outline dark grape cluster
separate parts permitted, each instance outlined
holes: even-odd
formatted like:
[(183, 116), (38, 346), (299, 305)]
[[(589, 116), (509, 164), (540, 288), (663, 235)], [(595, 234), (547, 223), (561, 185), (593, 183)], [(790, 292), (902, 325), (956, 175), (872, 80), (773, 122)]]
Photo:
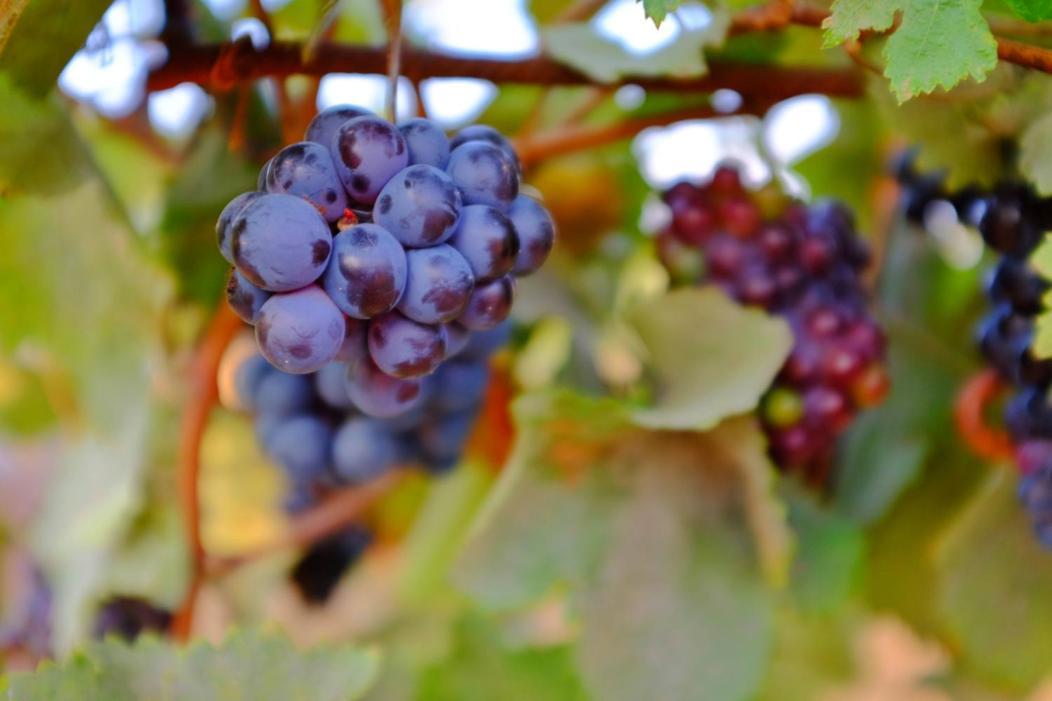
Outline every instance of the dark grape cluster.
[(171, 612), (155, 605), (144, 599), (131, 596), (114, 596), (103, 602), (96, 613), (92, 635), (99, 640), (112, 635), (131, 642), (144, 633), (163, 635), (167, 633), (172, 623), (173, 617)]
[(545, 207), (520, 191), (520, 164), (509, 142), (496, 130), (483, 126), (466, 127), (451, 139), (427, 119), (413, 119), (397, 126), (359, 108), (341, 105), (323, 111), (311, 122), (304, 141), (285, 147), (262, 168), (258, 191), (238, 195), (222, 211), (216, 227), (220, 251), (233, 266), (227, 288), (229, 304), (243, 320), (255, 326), (259, 351), (275, 368), (290, 374), (315, 374), (336, 360), (342, 363), (351, 403), (365, 415), (390, 419), (422, 405), (422, 380), (464, 347), (472, 333), (493, 329), (509, 316), (517, 278), (538, 270), (554, 244), (554, 225)]
[(852, 215), (842, 206), (832, 203), (805, 204), (791, 200), (772, 187), (751, 193), (745, 189), (735, 168), (723, 164), (703, 185), (681, 182), (663, 193), (672, 219), (657, 239), (659, 254), (678, 284), (714, 283), (743, 304), (759, 306), (786, 319), (794, 334), (794, 346), (775, 382), (763, 400), (761, 417), (768, 435), (773, 458), (782, 468), (800, 470), (819, 479), (825, 475), (832, 459), (837, 439), (859, 409), (879, 402), (887, 390), (883, 332), (868, 311), (868, 297), (860, 276), (870, 257), (867, 248), (855, 233)]
[(1043, 297), (1051, 285), (1029, 264), (1029, 258), (1052, 225), (1052, 199), (1040, 198), (1025, 182), (1003, 182), (986, 191), (972, 186), (956, 192), (948, 191), (940, 174), (921, 174), (916, 170), (911, 153), (905, 155), (895, 164), (895, 174), (903, 188), (903, 208), (908, 221), (924, 226), (926, 210), (937, 200), (952, 203), (959, 221), (979, 231), (987, 247), (1000, 256), (987, 275), (985, 290), (993, 307), (977, 327), (977, 343), (986, 361), (1014, 391), (1004, 407), (1004, 420), (1017, 449), (1017, 464), (1021, 470), (1020, 498), (1030, 515), (1037, 535), (1044, 544), (1052, 548), (1052, 403), (1049, 398), (1049, 388), (1052, 383), (1052, 359), (1040, 359), (1032, 353), (1036, 316), (1044, 310)]

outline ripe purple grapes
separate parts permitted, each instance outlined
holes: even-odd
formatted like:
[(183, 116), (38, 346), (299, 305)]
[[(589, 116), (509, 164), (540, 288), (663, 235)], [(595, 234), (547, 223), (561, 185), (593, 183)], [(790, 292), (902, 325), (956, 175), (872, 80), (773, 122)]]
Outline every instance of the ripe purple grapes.
[(509, 206), (518, 194), (519, 187), (517, 166), (504, 150), (486, 141), (470, 141), (457, 147), (451, 152), (447, 170), (453, 181), (463, 194), (463, 201), (467, 204), (486, 204), (503, 208)]
[(436, 245), (446, 241), (452, 234), (459, 218), (461, 207), (461, 196), (453, 182), (444, 172), (430, 165), (411, 165), (387, 182), (379, 194), (374, 211), (374, 221), (389, 231), (407, 248), (417, 248)]
[(404, 293), (398, 308), (407, 317), (424, 324), (437, 324), (452, 321), (464, 311), (475, 285), (475, 280), (468, 262), (451, 246), (443, 244), (424, 249), (411, 250), (407, 252), (407, 280)]
[(309, 285), (320, 276), (329, 260), (332, 247), (332, 237), (327, 224), (314, 207), (302, 199), (287, 194), (265, 194), (253, 199), (237, 215), (231, 224), (232, 252), (235, 266), (250, 282), (267, 291), (276, 292), (290, 291)]
[(427, 119), (415, 118), (402, 123), (398, 127), (406, 141), (409, 152), (409, 164), (429, 165), (439, 169), (445, 169), (448, 161), (451, 148), (450, 143), (443, 131), (435, 124)]
[(459, 222), (449, 242), (467, 261), (475, 278), (480, 281), (490, 280), (510, 272), (515, 265), (520, 246), (518, 235), (514, 226), (507, 216), (497, 208), (487, 205), (471, 205), (463, 208)]
[(328, 148), (309, 141), (304, 141), (286, 147), (272, 158), (267, 168), (265, 182), (266, 191), (272, 193), (284, 193), (304, 198), (314, 206), (330, 224), (340, 219), (347, 207), (347, 198), (338, 176)]
[(391, 312), (375, 319), (370, 325), (368, 343), (370, 354), (377, 366), (386, 374), (396, 378), (413, 378), (428, 375), (436, 369), (446, 356), (446, 334), (443, 326), (417, 322), (397, 312)]
[(529, 275), (541, 267), (546, 260), (554, 244), (555, 232), (554, 224), (549, 213), (536, 200), (520, 194), (512, 203), (507, 215), (513, 224), (519, 240), (519, 247), (513, 271), (516, 276)]
[(346, 325), (343, 316), (337, 307), (318, 286), (310, 286), (293, 292), (273, 295), (261, 308), (256, 326), (256, 336), (261, 353), (277, 368), (285, 372), (296, 374), (315, 372), (335, 358), (343, 343)]
[(407, 275), (406, 253), (396, 239), (384, 228), (375, 224), (359, 224), (340, 233), (334, 238), (332, 259), (324, 277), (324, 288), (342, 312), (356, 319), (367, 319), (386, 312), (394, 308), (402, 297)]
[(372, 205), (384, 185), (396, 174), (408, 165), (408, 151), (405, 139), (395, 126), (377, 117), (363, 116), (346, 121), (336, 130), (331, 147), (338, 174), (347, 191), (356, 202), (366, 205)]

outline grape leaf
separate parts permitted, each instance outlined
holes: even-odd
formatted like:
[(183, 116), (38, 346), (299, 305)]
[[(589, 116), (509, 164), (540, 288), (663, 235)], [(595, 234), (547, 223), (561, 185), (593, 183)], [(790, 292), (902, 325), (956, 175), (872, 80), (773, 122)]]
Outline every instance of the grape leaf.
[(783, 605), (776, 614), (774, 650), (763, 685), (753, 701), (811, 701), (836, 698), (834, 690), (841, 691), (857, 672), (852, 656), (853, 646), (852, 634), (855, 630), (856, 618), (848, 612), (838, 616), (809, 616)]
[(644, 359), (658, 382), (658, 396), (655, 404), (634, 411), (634, 420), (640, 425), (652, 428), (701, 430), (712, 427), (725, 418), (754, 408), (782, 365), (791, 347), (792, 337), (787, 325), (781, 320), (736, 304), (716, 289), (684, 288), (637, 304), (626, 312), (626, 318), (637, 334), (646, 351)]
[(660, 26), (669, 13), (675, 11), (681, 2), (681, 0), (636, 0), (642, 3), (646, 17), (652, 20), (656, 26)]
[(1006, 4), (1018, 15), (1027, 21), (1034, 22), (1045, 20), (1052, 19), (1052, 0), (1005, 0)]
[(184, 648), (146, 636), (132, 646), (115, 638), (91, 644), (62, 663), (46, 663), (34, 672), (11, 675), (8, 693), (21, 701), (52, 701), (56, 699), (76, 699), (84, 701), (134, 701), (140, 699), (170, 699), (174, 701), (235, 701), (241, 699), (256, 701), (287, 701), (294, 699), (317, 701), (350, 701), (361, 697), (373, 683), (379, 667), (378, 652), (344, 645), (299, 651), (285, 638), (252, 631), (241, 631), (230, 636), (217, 646), (202, 642)]
[(602, 82), (614, 82), (626, 75), (692, 77), (703, 75), (707, 70), (704, 54), (705, 47), (722, 45), (727, 29), (727, 14), (714, 12), (712, 21), (704, 28), (693, 30), (682, 30), (672, 42), (642, 57), (627, 50), (614, 40), (601, 36), (590, 23), (567, 23), (549, 27), (543, 30), (545, 44), (555, 59), (583, 72), (595, 80)]
[(857, 526), (836, 512), (821, 505), (809, 494), (800, 489), (790, 489), (789, 494), (789, 521), (797, 538), (796, 556), (793, 562), (790, 591), (801, 610), (807, 613), (830, 614), (849, 598), (859, 577), (864, 553), (864, 537)]
[(22, 11), (0, 55), (0, 72), (7, 72), (15, 82), (33, 96), (41, 97), (52, 89), (61, 71), (83, 43), (110, 4), (110, 0), (33, 0)]
[(988, 25), (980, 10), (983, 0), (894, 0), (879, 3), (862, 0), (836, 0), (832, 7), (832, 13), (826, 22), (825, 45), (830, 46), (856, 39), (863, 30), (885, 31), (891, 28), (897, 13), (901, 13), (899, 25), (885, 43), (883, 50), (885, 62), (884, 74), (889, 79), (891, 89), (901, 103), (918, 94), (930, 93), (939, 87), (949, 89), (968, 77), (981, 80), (997, 65), (997, 45)]
[(983, 679), (1023, 692), (1048, 676), (1052, 646), (1052, 600), (1046, 595), (1052, 586), (1052, 560), (1033, 535), (1026, 515), (1015, 496), (1017, 477), (1006, 469), (988, 473), (986, 481), (941, 543), (936, 553), (942, 576), (939, 598), (940, 609), (968, 667)]
[(706, 452), (695, 439), (652, 434), (625, 452), (624, 463), (607, 466), (621, 477), (627, 493), (612, 514), (609, 548), (594, 584), (583, 598), (583, 630), (578, 653), (585, 683), (596, 697), (609, 701), (635, 701), (647, 697), (671, 701), (693, 701), (701, 690), (711, 699), (749, 699), (761, 682), (772, 640), (772, 598), (756, 575), (740, 529), (716, 506), (727, 494), (720, 482), (722, 468), (712, 463), (700, 470)]
[(30, 192), (50, 194), (60, 192), (74, 184), (90, 170), (86, 158), (87, 152), (78, 138), (72, 122), (58, 100), (53, 97), (37, 99), (20, 90), (7, 75), (0, 73), (0, 135), (0, 194)]

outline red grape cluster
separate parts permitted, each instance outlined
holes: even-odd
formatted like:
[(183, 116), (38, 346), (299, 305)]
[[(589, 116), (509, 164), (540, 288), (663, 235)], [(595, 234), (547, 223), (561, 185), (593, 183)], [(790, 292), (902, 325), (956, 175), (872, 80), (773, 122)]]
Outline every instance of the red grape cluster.
[(794, 347), (762, 404), (761, 418), (768, 435), (772, 456), (780, 466), (823, 478), (831, 462), (839, 434), (847, 427), (858, 410), (881, 401), (888, 387), (884, 363), (885, 340), (881, 329), (868, 311), (868, 297), (860, 276), (869, 259), (868, 249), (855, 233), (852, 215), (839, 204), (821, 203), (809, 206), (790, 199), (771, 187), (754, 193), (745, 190), (736, 169), (726, 165), (718, 167), (708, 182), (698, 185), (681, 181), (663, 194), (671, 213), (671, 222), (658, 238), (658, 253), (678, 284), (712, 283), (743, 304), (758, 306), (787, 320), (794, 334)]
[(1052, 402), (1049, 398), (1049, 388), (1052, 383), (1052, 359), (1039, 359), (1033, 352), (1036, 316), (1044, 310), (1043, 298), (1052, 285), (1029, 263), (1030, 256), (1052, 226), (1052, 199), (1041, 198), (1025, 183), (1003, 182), (988, 190), (971, 187), (950, 193), (938, 174), (918, 174), (910, 155), (905, 155), (896, 166), (896, 176), (903, 188), (903, 209), (909, 221), (924, 226), (926, 210), (935, 202), (946, 201), (954, 206), (959, 221), (978, 230), (988, 248), (1001, 256), (988, 273), (985, 289), (993, 308), (979, 324), (977, 335), (978, 345), (986, 361), (1015, 392), (1004, 408), (1005, 423), (1016, 447), (1017, 463), (1022, 475), (1019, 495), (1030, 516), (1035, 532), (1042, 543), (1052, 548)]

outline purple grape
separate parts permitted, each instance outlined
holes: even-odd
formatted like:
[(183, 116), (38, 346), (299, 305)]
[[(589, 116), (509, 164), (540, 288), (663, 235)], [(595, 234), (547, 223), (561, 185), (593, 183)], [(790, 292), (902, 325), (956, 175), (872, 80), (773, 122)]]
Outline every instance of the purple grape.
[(281, 150), (270, 162), (265, 179), (267, 192), (288, 194), (307, 199), (330, 224), (339, 220), (347, 207), (347, 199), (328, 148), (313, 142), (306, 141), (290, 145)]
[(345, 316), (345, 337), (335, 360), (345, 363), (366, 357), (368, 353), (367, 346), (367, 337), (368, 325), (365, 321)]
[(253, 200), (235, 217), (231, 226), (233, 255), (236, 267), (247, 279), (260, 288), (273, 292), (283, 292), (297, 289), (313, 283), (323, 272), (330, 256), (332, 245), (332, 237), (327, 224), (313, 206), (298, 197), (282, 194), (264, 194)]
[(257, 343), (262, 354), (277, 368), (288, 373), (298, 374), (314, 372), (335, 358), (344, 340), (346, 325), (343, 315), (321, 288), (313, 285), (296, 291), (272, 296), (262, 307), (256, 327)]
[(469, 342), (472, 332), (459, 324), (454, 322), (446, 325), (447, 341), (447, 346), (446, 359), (453, 358), (466, 348)]
[(351, 119), (364, 116), (374, 116), (371, 111), (356, 106), (346, 105), (338, 105), (327, 108), (316, 115), (309, 124), (305, 136), (305, 140), (320, 144), (326, 148), (330, 148), (338, 128)]
[(411, 378), (424, 376), (435, 370), (445, 357), (446, 349), (445, 327), (425, 324), (414, 321), (395, 311), (376, 318), (370, 323), (368, 343), (371, 358), (383, 372), (397, 378)]
[(518, 194), (519, 185), (517, 169), (513, 160), (497, 146), (484, 141), (470, 141), (454, 149), (451, 153), (447, 171), (455, 184), (461, 190), (465, 204), (486, 204), (502, 208), (508, 207)]
[(455, 249), (448, 245), (441, 244), (430, 248), (410, 250), (406, 253), (407, 265), (407, 279), (404, 293), (398, 307), (399, 311), (415, 321), (426, 324), (444, 323), (458, 317), (467, 305), (475, 283), (469, 264)]
[(245, 278), (236, 268), (232, 268), (229, 275), (226, 290), (227, 301), (233, 311), (244, 321), (249, 324), (255, 324), (262, 306), (271, 295), (270, 293), (257, 287)]
[(432, 472), (444, 472), (452, 468), (460, 461), (465, 444), (474, 426), (478, 412), (476, 408), (470, 410), (444, 415), (430, 420), (421, 425), (417, 433), (417, 439), (425, 461)]
[(458, 357), (463, 360), (469, 360), (484, 361), (508, 343), (511, 337), (512, 325), (510, 321), (506, 321), (491, 329), (484, 331), (472, 333), (466, 346)]
[(490, 280), (510, 272), (514, 267), (519, 250), (519, 240), (512, 222), (499, 209), (486, 205), (471, 205), (463, 208), (459, 222), (449, 242), (467, 261), (476, 279), (480, 281)]
[(255, 411), (259, 409), (258, 399), (261, 385), (269, 373), (276, 372), (265, 358), (257, 353), (253, 353), (242, 361), (234, 372), (234, 383), (239, 405), (247, 411)]
[(313, 376), (315, 392), (322, 401), (331, 408), (344, 410), (354, 408), (348, 395), (345, 381), (346, 373), (346, 364), (341, 362), (333, 362), (324, 366)]
[(521, 171), (517, 154), (508, 139), (496, 129), (487, 125), (471, 125), (459, 131), (450, 141), (450, 149), (454, 149), (465, 143), (476, 141), (488, 142), (500, 148), (510, 159), (514, 164), (517, 172)]
[(518, 276), (528, 275), (536, 271), (546, 260), (554, 244), (555, 232), (554, 224), (548, 211), (536, 201), (531, 198), (519, 195), (511, 205), (508, 215), (514, 226), (519, 240), (519, 248), (513, 273)]
[(467, 306), (457, 320), (463, 326), (474, 331), (482, 331), (494, 328), (506, 319), (510, 313), (514, 295), (514, 279), (510, 276), (505, 276), (477, 286), (472, 294)]
[(322, 418), (307, 413), (287, 418), (276, 425), (272, 435), (267, 443), (271, 457), (284, 469), (289, 477), (298, 483), (318, 478), (324, 475), (331, 465), (332, 453), (333, 431), (329, 424)]
[(345, 314), (358, 319), (366, 319), (391, 310), (398, 304), (406, 284), (407, 268), (405, 251), (395, 238), (385, 229), (375, 224), (358, 224), (336, 235), (333, 242), (334, 251), (323, 281), (325, 289), (337, 305)]
[(261, 192), (265, 192), (266, 188), (266, 182), (267, 174), (272, 160), (267, 160), (260, 169), (257, 179), (257, 189)]
[(482, 362), (462, 361), (444, 363), (429, 379), (428, 400), (430, 406), (444, 413), (457, 412), (481, 405), (490, 377), (489, 367)]
[(362, 116), (343, 123), (336, 132), (331, 147), (338, 174), (348, 192), (357, 202), (367, 205), (373, 204), (384, 185), (396, 174), (408, 165), (408, 151), (405, 140), (396, 127), (385, 120), (372, 116)]
[(345, 421), (336, 433), (333, 444), (333, 467), (335, 474), (340, 481), (352, 484), (361, 484), (372, 480), (388, 471), (401, 459), (402, 455), (398, 441), (381, 420), (364, 417), (355, 417)]
[(266, 415), (280, 417), (284, 417), (303, 412), (313, 404), (314, 392), (310, 379), (301, 375), (293, 375), (277, 371), (268, 365), (269, 372), (260, 380), (255, 396), (254, 408), (260, 417)]
[(158, 607), (144, 599), (128, 596), (116, 596), (106, 600), (96, 615), (92, 634), (95, 639), (102, 640), (112, 635), (128, 642), (136, 640), (142, 633), (167, 634), (174, 617), (170, 611)]
[(431, 246), (441, 243), (451, 236), (457, 224), (461, 208), (461, 196), (449, 176), (440, 170), (428, 165), (413, 165), (402, 170), (385, 185), (377, 198), (373, 216), (376, 223), (385, 228), (405, 246), (411, 248)]
[(420, 379), (402, 379), (389, 376), (382, 372), (369, 357), (348, 363), (347, 376), (347, 389), (351, 400), (358, 409), (369, 416), (388, 419), (404, 414), (415, 408), (423, 400), (422, 383)]
[(406, 141), (409, 153), (409, 163), (428, 165), (444, 170), (448, 162), (451, 146), (445, 134), (435, 123), (423, 118), (414, 118), (402, 123), (398, 127)]
[(230, 228), (233, 221), (240, 212), (251, 202), (261, 196), (262, 192), (253, 191), (240, 194), (230, 201), (223, 209), (216, 223), (216, 230), (218, 246), (223, 258), (233, 265), (234, 261), (232, 246), (232, 238)]

